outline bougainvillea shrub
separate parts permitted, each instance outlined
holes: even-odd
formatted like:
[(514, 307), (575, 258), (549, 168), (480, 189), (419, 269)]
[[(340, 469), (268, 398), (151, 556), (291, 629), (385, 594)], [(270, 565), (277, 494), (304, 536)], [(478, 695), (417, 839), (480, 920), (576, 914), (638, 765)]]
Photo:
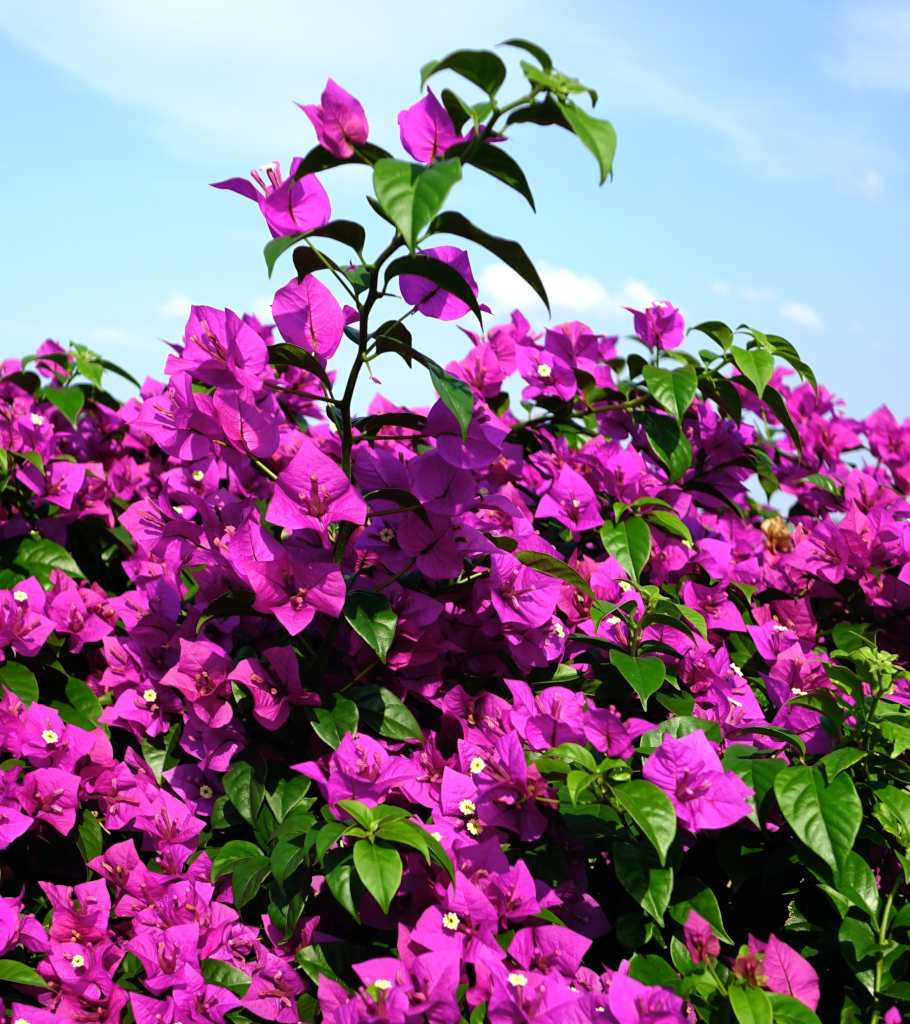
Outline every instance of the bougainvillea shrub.
[[(121, 405), (106, 389), (119, 368), (81, 346), (44, 342), (33, 356), (0, 364), (0, 978), (4, 1024), (215, 1024), (257, 1021), (611, 1024), (899, 1022), (910, 995), (910, 846), (908, 622), (910, 611), (910, 426), (882, 408), (863, 420), (850, 419), (783, 337), (712, 322), (688, 327), (669, 301), (630, 312), (629, 341), (574, 321), (538, 330), (519, 313), (492, 324), (472, 274), (465, 240), (504, 259), (546, 300), (545, 289), (522, 247), (475, 225), (451, 205), (462, 174), (487, 174), (533, 201), (527, 179), (508, 151), (508, 135), (543, 125), (582, 141), (609, 178), (616, 136), (587, 106), (595, 93), (555, 69), (542, 49), (518, 40), (527, 91), (512, 102), (499, 98), (506, 68), (494, 52), (460, 51), (423, 69), (422, 97), (398, 116), (405, 161), (374, 144), (363, 105), (332, 80), (318, 103), (302, 105), (319, 142), (305, 157), (218, 184), (256, 203), (273, 238), (264, 248), (268, 272), (296, 267), (274, 296), (273, 325), (227, 310), (196, 305), (158, 380)], [(355, 416), (356, 385), (385, 361), (401, 359), (431, 379), (439, 400), (422, 409), (380, 396)], [(334, 217), (325, 183), (336, 165), (367, 165), (375, 220), (369, 229)], [(460, 321), (465, 357), (442, 368), (420, 344), (421, 318)], [(443, 70), (485, 97), (473, 107), (449, 90), (423, 90)], [(332, 367), (339, 347), (354, 358), (347, 378)]]

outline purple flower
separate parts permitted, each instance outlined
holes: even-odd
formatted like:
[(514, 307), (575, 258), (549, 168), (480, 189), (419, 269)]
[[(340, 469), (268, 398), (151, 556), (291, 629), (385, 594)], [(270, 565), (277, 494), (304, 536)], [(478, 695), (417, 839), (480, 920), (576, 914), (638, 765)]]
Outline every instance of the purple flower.
[(660, 746), (646, 761), (643, 768), (644, 777), (664, 791), (670, 798), (681, 824), (690, 831), (724, 828), (750, 815), (751, 809), (748, 799), (753, 793), (734, 771), (724, 771), (717, 753), (701, 729), (677, 739), (669, 734), (664, 735)]
[(765, 979), (764, 984), (770, 991), (789, 995), (799, 1000), (814, 1011), (818, 1004), (820, 996), (818, 976), (808, 961), (792, 948), (772, 934), (766, 944), (750, 935), (748, 941), (749, 950), (760, 958), (760, 970)]
[(337, 464), (327, 456), (310, 440), (301, 438), (299, 447), (292, 461), (279, 475), (266, 515), (269, 522), (292, 529), (314, 529), (321, 532), (331, 523), (346, 521), (360, 525), (366, 521), (367, 509), (363, 499)]
[(707, 957), (718, 957), (720, 950), (720, 944), (709, 922), (700, 915), (694, 909), (690, 909), (684, 925), (684, 937), (686, 948), (693, 963), (700, 963)]
[(611, 979), (608, 994), (608, 1007), (617, 1024), (687, 1024), (688, 1019), (684, 1009), (683, 1000), (669, 989), (645, 985), (630, 977), (626, 973), (614, 972)]
[(642, 311), (626, 307), (633, 314), (635, 334), (649, 347), (664, 350), (672, 349), (682, 344), (685, 330), (684, 320), (678, 309), (667, 301), (653, 303), (646, 310)]
[[(446, 321), (455, 320), (469, 312), (469, 306), (450, 292), (446, 291), (428, 278), (410, 274), (402, 274), (398, 280), (402, 298), (425, 316)], [(419, 250), (419, 254), (451, 266), (465, 281), (474, 295), (478, 295), (478, 287), (472, 273), (467, 252), (454, 246), (439, 246), (429, 249)]]
[(276, 161), (250, 173), (261, 192), (245, 178), (233, 178), (214, 183), (212, 187), (233, 191), (257, 202), (274, 238), (309, 231), (327, 224), (331, 218), (331, 209), (327, 194), (315, 175), (305, 175), (298, 182), (293, 179), (301, 158), (294, 158), (291, 164), (289, 178), (282, 178), (280, 164)]
[(577, 533), (600, 527), (604, 522), (595, 493), (583, 476), (568, 466), (563, 466), (550, 488), (540, 501), (536, 509), (535, 518), (553, 518), (572, 531)]
[(402, 145), (413, 158), (423, 163), (430, 163), (451, 147), (464, 140), (456, 131), (451, 118), (445, 108), (428, 88), (427, 94), (413, 105), (399, 113), (398, 120)]
[(362, 104), (329, 77), (319, 105), (298, 104), (312, 122), (320, 145), (334, 156), (344, 159), (352, 156), (355, 147), (366, 142), (369, 128)]
[(315, 278), (314, 274), (309, 274), (299, 282), (294, 278), (276, 292), (272, 305), (272, 312), (279, 332), (285, 340), (327, 360), (335, 353), (341, 340), (345, 323), (344, 314), (339, 304), (328, 288)]

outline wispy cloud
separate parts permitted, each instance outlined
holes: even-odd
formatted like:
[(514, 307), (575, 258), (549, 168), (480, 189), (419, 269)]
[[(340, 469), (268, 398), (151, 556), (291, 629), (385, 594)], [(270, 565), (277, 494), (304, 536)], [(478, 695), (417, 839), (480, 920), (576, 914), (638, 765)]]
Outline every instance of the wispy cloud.
[(184, 319), (188, 316), (192, 301), (189, 297), (181, 293), (175, 293), (162, 303), (159, 310), (161, 314), (170, 318), (177, 319)]
[(837, 50), (829, 65), (833, 73), (855, 86), (905, 92), (910, 91), (910, 8), (905, 0), (871, 0), (871, 2), (855, 2), (842, 5), (836, 24)]
[[(657, 296), (653, 289), (640, 280), (629, 279), (615, 291), (609, 289), (597, 278), (566, 268), (541, 263), (538, 268), (549, 298), (555, 316), (580, 316), (597, 317), (614, 324), (629, 316), (623, 311), (626, 306), (636, 307), (646, 305), (656, 300)], [(503, 315), (518, 307), (529, 316), (541, 318), (545, 316), (543, 304), (530, 287), (513, 271), (502, 263), (486, 266), (478, 276), (481, 298), (491, 306), (496, 314)]]
[[(869, 170), (887, 163), (887, 156), (855, 125), (787, 94), (775, 98), (744, 75), (725, 96), (706, 85), (689, 63), (673, 63), (673, 50), (640, 45), (637, 36), (622, 37), (614, 26), (609, 33), (610, 61), (601, 60), (607, 37), (604, 17), (573, 10), (558, 19), (546, 9), (530, 10), (518, 0), (462, 0), (459, 28), (444, 19), (427, 19), (421, 0), (396, 0), (393, 17), (365, 17), (355, 0), (338, 0), (332, 5), (301, 4), (295, 0), (264, 0), (256, 5), (230, 4), (227, 18), (222, 0), (157, 0), (155, 4), (83, 0), (78, 4), (47, 0), (39, 4), (10, 5), (3, 13), (0, 27), (14, 42), (114, 99), (146, 110), (162, 143), (190, 155), (205, 144), (229, 151), (238, 159), (260, 161), (284, 155), (287, 139), (310, 139), (309, 127), (290, 100), (317, 97), (328, 74), (370, 99), (368, 114), (383, 142), (398, 106), (414, 94), (410, 38), (399, 26), (420, 15), (420, 47), (428, 55), (472, 43), (477, 21), (489, 39), (511, 34), (519, 18), (527, 33), (559, 42), (571, 37), (579, 58), (578, 74), (595, 76), (616, 110), (642, 110), (664, 120), (693, 126), (720, 142), (720, 153), (762, 179), (827, 182), (858, 196), (873, 198), (881, 191), (881, 171)], [(882, 81), (910, 82), (910, 59), (901, 60), (910, 32), (895, 3), (877, 3), (847, 15), (858, 23), (860, 36), (847, 63), (858, 78), (870, 78), (889, 30), (895, 35), (887, 47)], [(344, 37), (344, 46), (321, 47), (316, 41)]]
[(807, 303), (791, 301), (781, 305), (778, 310), (779, 315), (793, 323), (813, 331), (820, 331), (823, 327), (823, 320), (817, 311)]

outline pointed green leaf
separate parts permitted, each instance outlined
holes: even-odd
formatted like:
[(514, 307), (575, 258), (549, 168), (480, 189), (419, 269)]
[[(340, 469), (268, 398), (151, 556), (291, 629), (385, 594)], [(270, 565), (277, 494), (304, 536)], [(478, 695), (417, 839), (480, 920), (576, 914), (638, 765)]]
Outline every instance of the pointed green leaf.
[(418, 237), (441, 209), (452, 187), (462, 178), (461, 162), (457, 158), (440, 161), (426, 166), (401, 160), (381, 159), (375, 164), (373, 178), (374, 192), (381, 207), (396, 226), (409, 249), (414, 252)]
[(85, 575), (68, 551), (58, 543), (44, 537), (28, 536), (23, 539), (18, 546), (14, 560), (14, 564), (22, 569), (29, 575), (33, 575), (44, 585), (50, 583), (50, 574), (53, 569), (58, 569), (73, 577), (83, 579)]
[(207, 983), (225, 988), (241, 998), (246, 995), (252, 980), (250, 976), (227, 962), (212, 958), (207, 958), (200, 961), (200, 972)]
[(463, 381), (434, 364), (427, 366), (434, 389), (444, 404), (453, 414), (460, 427), (462, 439), (466, 439), (468, 430), (473, 416), (474, 398), (470, 386)]
[(672, 371), (655, 366), (645, 365), (642, 372), (647, 386), (655, 400), (680, 423), (695, 396), (697, 383), (696, 371), (691, 367), (685, 366)]
[(506, 77), (506, 68), (504, 63), (495, 53), (485, 50), (456, 50), (440, 60), (430, 62), (421, 69), (421, 91), (428, 79), (440, 71), (450, 70), (476, 85), (492, 97), (496, 94)]
[(8, 661), (0, 665), (0, 685), (15, 694), (24, 704), (29, 705), (39, 698), (39, 688), (34, 673), (25, 666), (13, 661)]
[(605, 548), (620, 564), (632, 579), (638, 580), (642, 570), (649, 560), (651, 552), (651, 534), (647, 523), (639, 517), (631, 517), (620, 521), (618, 524), (606, 523), (601, 528), (600, 535)]
[(18, 961), (10, 959), (0, 959), (0, 981), (43, 989), (48, 989), (48, 985), (42, 977), (31, 967)]
[(838, 774), (828, 786), (818, 768), (795, 766), (780, 771), (774, 781), (774, 791), (782, 814), (800, 840), (836, 872), (843, 870), (857, 835), (862, 819), (862, 806), (853, 783), (847, 773)]
[(509, 186), (523, 196), (528, 202), (532, 209), (536, 211), (533, 195), (524, 172), (518, 163), (500, 146), (485, 142), (479, 144), (473, 141), (457, 144), (446, 151), (448, 157), (462, 159), (463, 165), (470, 165)]
[(651, 657), (633, 657), (619, 650), (615, 649), (610, 651), (609, 659), (612, 664), (635, 691), (641, 700), (643, 709), (647, 709), (648, 700), (661, 686), (667, 673), (664, 664), (660, 659)]
[(396, 894), (400, 885), (402, 874), (402, 864), (400, 856), (396, 850), (363, 840), (358, 840), (354, 846), (353, 855), (354, 865), (361, 882), (374, 898), (384, 912), (388, 913), (390, 905)]
[(671, 802), (664, 792), (656, 786), (646, 780), (634, 780), (613, 788), (613, 794), (621, 806), (635, 822), (657, 851), (661, 864), (665, 863), (668, 851), (676, 835), (677, 823), (675, 811)]
[(376, 592), (354, 590), (348, 594), (343, 613), (346, 620), (352, 628), (377, 655), (380, 661), (384, 664), (391, 646), (394, 640), (398, 618), (387, 598)]
[(637, 418), (644, 427), (651, 448), (659, 460), (666, 468), (670, 482), (675, 482), (688, 470), (692, 462), (692, 446), (678, 423), (669, 417), (648, 412), (639, 413)]
[(738, 1024), (772, 1024), (772, 1008), (767, 995), (762, 989), (754, 987), (744, 987), (734, 986), (729, 989), (729, 996), (730, 1004)]
[(78, 387), (68, 387), (62, 388), (46, 387), (41, 389), (41, 396), (56, 406), (71, 424), (75, 426), (77, 419), (85, 404), (85, 393)]
[(737, 346), (732, 346), (731, 351), (735, 364), (742, 374), (754, 385), (757, 395), (761, 397), (774, 372), (774, 360), (772, 355), (762, 349), (744, 349)]
[(553, 67), (553, 62), (549, 55), (543, 48), (532, 42), (519, 38), (509, 38), (498, 45), (507, 46), (521, 49), (533, 56), (540, 64), (543, 71), (551, 71)]
[(571, 130), (595, 157), (599, 165), (601, 185), (611, 176), (617, 141), (615, 129), (609, 121), (595, 118), (573, 103), (566, 101), (558, 104), (560, 110)]
[(573, 568), (561, 560), (543, 552), (535, 551), (515, 551), (515, 556), (521, 564), (551, 577), (559, 579), (572, 585), (586, 595), (593, 598), (593, 592), (588, 582)]

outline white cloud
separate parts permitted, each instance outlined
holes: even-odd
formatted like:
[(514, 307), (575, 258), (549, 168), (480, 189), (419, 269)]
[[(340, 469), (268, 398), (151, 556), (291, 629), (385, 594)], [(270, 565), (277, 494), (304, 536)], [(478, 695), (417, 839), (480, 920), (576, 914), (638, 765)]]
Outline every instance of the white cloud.
[(192, 302), (190, 298), (183, 294), (179, 293), (175, 293), (162, 304), (159, 309), (160, 313), (168, 317), (175, 319), (184, 319), (188, 316)]
[(813, 307), (805, 303), (799, 302), (787, 302), (780, 306), (778, 313), (784, 318), (800, 326), (816, 331), (821, 330), (823, 326), (822, 318)]
[[(0, 28), (13, 42), (115, 100), (150, 112), (152, 128), (166, 146), (188, 157), (204, 148), (225, 150), (225, 160), (260, 162), (287, 155), (288, 140), (311, 140), (310, 126), (290, 101), (317, 97), (329, 73), (353, 92), (370, 98), (368, 114), (379, 141), (386, 142), (398, 107), (415, 93), (413, 46), (426, 57), (475, 42), (476, 24), (482, 23), (485, 38), (509, 36), (520, 19), (524, 33), (575, 47), (574, 72), (601, 85), (617, 118), (626, 110), (637, 110), (699, 129), (722, 144), (722, 155), (742, 164), (754, 175), (775, 180), (825, 180), (853, 193), (868, 191), (863, 178), (870, 160), (881, 166), (888, 160), (857, 127), (827, 108), (775, 98), (764, 87), (749, 92), (747, 73), (724, 94), (699, 84), (700, 74), (684, 64), (670, 72), (672, 52), (607, 29), (601, 13), (523, 4), (518, 0), (462, 0), (458, 27), (441, 18), (427, 18), (421, 0), (396, 0), (388, 17), (366, 16), (357, 0), (336, 0), (331, 6), (288, 0), (261, 0), (256, 5), (210, 0), (117, 3), (112, 0), (43, 0), (39, 3), (6, 4), (0, 16)], [(872, 4), (885, 15), (861, 18), (863, 45), (853, 60), (863, 70), (890, 29), (904, 40), (904, 22), (897, 2)], [(894, 40), (887, 49), (889, 76), (910, 81), (910, 60), (898, 61), (905, 43)], [(324, 46), (323, 41), (344, 38), (344, 46)], [(412, 25), (414, 32), (401, 33), (401, 24)], [(601, 57), (608, 45), (610, 61)]]
[(750, 303), (766, 303), (774, 300), (774, 292), (770, 289), (751, 286), (740, 286), (721, 281), (715, 281), (709, 286), (712, 294), (722, 297), (730, 297)]
[(884, 190), (885, 184), (884, 178), (880, 171), (870, 168), (865, 171), (861, 177), (859, 183), (859, 190), (863, 197), (870, 200), (878, 199), (882, 194)]
[(858, 87), (891, 90), (899, 92), (910, 91), (910, 6), (903, 0), (871, 0), (871, 2), (845, 4), (841, 8), (836, 26), (839, 48), (831, 64), (832, 71), (839, 77)]
[[(621, 288), (614, 292), (610, 290), (597, 278), (567, 268), (541, 263), (538, 269), (548, 295), (554, 315), (568, 315), (597, 317), (615, 322), (627, 316), (623, 308), (627, 306), (639, 307), (648, 305), (657, 299), (656, 293), (645, 283), (636, 279), (628, 279)], [(545, 310), (541, 301), (530, 287), (513, 271), (502, 263), (487, 265), (478, 275), (481, 300), (487, 302), (497, 314), (504, 315), (517, 308), (533, 318), (545, 317)]]

